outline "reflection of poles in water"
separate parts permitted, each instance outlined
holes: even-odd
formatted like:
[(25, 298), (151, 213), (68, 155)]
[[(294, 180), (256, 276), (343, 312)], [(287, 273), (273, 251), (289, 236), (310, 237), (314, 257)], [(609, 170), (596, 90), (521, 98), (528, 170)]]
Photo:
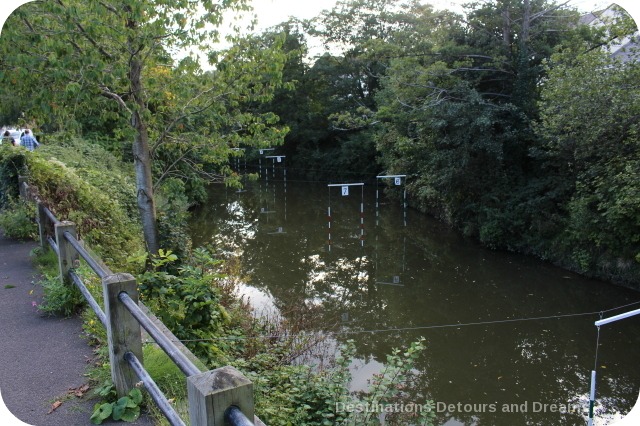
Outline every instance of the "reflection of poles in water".
[(361, 235), (360, 233), (361, 246), (364, 247), (365, 236), (364, 215), (364, 194), (363, 196), (364, 189), (363, 191), (364, 185), (362, 188), (362, 197), (360, 211), (360, 223)]
[[(401, 186), (403, 183), (403, 179), (405, 184), (403, 190), (403, 222), (404, 226), (407, 226), (407, 206), (406, 175), (382, 175), (377, 177), (377, 179), (394, 179), (394, 186)], [(376, 226), (380, 225), (379, 224), (379, 192), (377, 182), (376, 180)]]
[[(284, 204), (284, 220), (286, 223), (287, 217), (287, 203), (286, 192), (287, 188), (286, 177), (286, 168), (284, 165), (284, 159), (287, 157), (283, 155), (275, 155), (273, 156), (265, 156), (266, 159), (272, 159), (272, 172), (271, 176), (273, 181), (272, 186), (273, 202), (274, 206), (276, 205), (277, 195), (276, 197), (277, 190), (275, 182), (276, 174), (276, 163), (281, 163), (283, 171), (283, 182)], [(274, 232), (270, 232), (269, 234), (284, 234), (285, 232), (283, 226), (278, 226)], [(268, 182), (269, 178), (268, 170), (265, 165), (265, 176), (267, 188), (268, 188), (269, 184)]]
[(349, 188), (353, 186), (360, 186), (361, 188), (360, 218), (360, 236), (359, 238), (362, 246), (364, 247), (365, 236), (364, 217), (364, 183), (345, 183), (341, 184), (328, 184), (329, 192), (328, 224), (329, 224), (328, 228), (329, 230), (328, 251), (331, 251), (331, 207), (331, 187), (340, 187), (342, 197), (349, 196)]
[(331, 205), (330, 207), (329, 205), (327, 214), (328, 222), (328, 251), (331, 252), (331, 218)]
[(378, 280), (377, 278), (380, 267), (379, 263), (379, 253), (378, 240), (378, 236), (376, 233), (375, 256), (376, 260), (375, 264), (376, 274), (376, 284), (398, 286), (405, 286), (402, 282), (402, 276), (406, 271), (406, 234), (403, 238), (402, 250), (401, 265), (401, 273), (393, 273), (390, 280)]
[[(365, 303), (363, 295), (368, 293), (369, 289), (368, 285), (370, 280), (371, 275), (367, 265), (371, 264), (370, 259), (367, 255), (365, 247), (360, 247), (360, 254), (356, 256), (353, 262), (353, 268), (344, 268), (344, 272), (348, 274), (344, 279), (340, 278), (339, 280), (343, 285), (343, 291), (335, 294), (340, 305), (347, 309), (356, 305)], [(345, 310), (341, 315), (342, 324), (355, 323), (356, 318), (351, 317), (349, 311)]]
[[(402, 264), (401, 273), (396, 272), (391, 275), (391, 279), (376, 279), (376, 284), (381, 284), (399, 286), (403, 286), (402, 277), (406, 268), (407, 236), (403, 236), (402, 249)], [(380, 176), (377, 176), (377, 179), (393, 179), (394, 186), (401, 186), (406, 179), (407, 175), (384, 175)], [(402, 215), (403, 219), (403, 225), (407, 227), (407, 195), (406, 182), (404, 182), (402, 205), (403, 209)], [(380, 225), (380, 192), (378, 188), (378, 180), (376, 180), (376, 227)], [(376, 235), (376, 277), (380, 268), (380, 263), (378, 255), (378, 236), (380, 232), (379, 229)], [(392, 246), (390, 252), (394, 252)]]

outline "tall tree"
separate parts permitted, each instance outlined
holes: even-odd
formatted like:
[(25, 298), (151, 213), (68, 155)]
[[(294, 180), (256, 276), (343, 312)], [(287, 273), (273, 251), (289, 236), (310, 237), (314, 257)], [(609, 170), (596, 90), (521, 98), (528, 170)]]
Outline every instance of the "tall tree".
[(554, 201), (566, 209), (566, 226), (558, 236), (558, 244), (565, 253), (571, 266), (584, 272), (603, 271), (621, 281), (632, 281), (640, 269), (640, 125), (640, 63), (636, 61), (621, 63), (611, 58), (608, 52), (586, 43), (556, 53), (549, 65), (549, 76), (542, 86), (541, 121), (536, 131), (544, 138), (535, 153), (544, 161), (545, 171), (566, 194)]
[[(31, 110), (42, 116), (56, 109), (68, 116), (75, 116), (76, 109), (85, 106), (95, 110), (106, 100), (118, 106), (118, 114), (129, 124), (121, 132), (131, 140), (137, 187), (137, 201), (148, 251), (154, 254), (159, 248), (153, 178), (155, 155), (171, 143), (180, 147), (160, 174), (161, 178), (196, 149), (184, 146), (184, 139), (178, 135), (187, 129), (191, 140), (197, 140), (200, 148), (207, 146), (205, 139), (209, 136), (209, 148), (200, 151), (200, 158), (218, 159), (242, 136), (254, 137), (265, 130), (271, 138), (282, 139), (281, 135), (264, 129), (275, 120), (270, 116), (255, 118), (237, 111), (242, 99), (265, 100), (277, 85), (283, 61), (275, 54), (259, 65), (255, 62), (274, 52), (248, 43), (219, 55), (207, 53), (220, 37), (218, 29), (224, 11), (248, 10), (246, 0), (230, 0), (219, 3), (211, 0), (88, 0), (55, 0), (27, 4), (16, 11), (9, 19), (1, 40), (2, 58), (1, 87), (14, 80), (21, 80), (22, 96), (37, 87), (46, 89), (32, 92)], [(201, 72), (199, 63), (190, 51), (201, 50), (217, 63), (218, 70), (205, 75)], [(169, 93), (163, 85), (163, 68), (171, 71), (169, 78), (164, 78), (174, 92)], [(217, 127), (227, 138), (214, 138), (210, 129)], [(214, 125), (210, 122), (212, 116), (226, 116)], [(203, 171), (202, 167), (191, 161), (191, 168)], [(234, 110), (233, 120), (228, 117), (229, 110)], [(208, 114), (210, 119), (193, 119)]]
[(384, 123), (376, 138), (385, 166), (392, 171), (414, 174), (409, 190), (419, 205), (491, 246), (514, 248), (522, 229), (526, 229), (522, 216), (514, 213), (531, 173), (532, 166), (529, 151), (536, 141), (531, 122), (536, 118), (540, 83), (546, 74), (542, 64), (568, 35), (577, 21), (577, 13), (561, 10), (558, 4), (540, 0), (521, 1), (496, 0), (474, 3), (466, 16), (449, 22), (440, 19), (440, 32), (435, 25), (425, 35), (430, 44), (422, 43), (421, 50), (399, 55), (391, 61), (377, 98), (378, 112), (375, 117)]

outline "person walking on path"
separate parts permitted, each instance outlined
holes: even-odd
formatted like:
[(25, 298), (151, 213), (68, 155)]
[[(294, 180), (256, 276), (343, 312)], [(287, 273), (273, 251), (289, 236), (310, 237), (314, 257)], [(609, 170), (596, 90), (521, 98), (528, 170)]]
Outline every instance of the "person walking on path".
[(21, 137), (20, 142), (21, 146), (25, 147), (26, 149), (30, 151), (34, 151), (39, 145), (39, 144), (35, 138), (34, 138), (29, 129), (26, 129), (23, 136)]
[(15, 140), (11, 135), (11, 132), (8, 130), (6, 130), (3, 135), (3, 141), (10, 143), (13, 146), (17, 146), (17, 144)]

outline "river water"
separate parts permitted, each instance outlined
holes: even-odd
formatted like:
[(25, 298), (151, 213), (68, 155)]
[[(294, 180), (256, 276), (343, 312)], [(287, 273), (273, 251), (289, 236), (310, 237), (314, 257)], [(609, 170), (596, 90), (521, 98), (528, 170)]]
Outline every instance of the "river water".
[[(582, 277), (529, 257), (485, 249), (422, 214), (404, 208), (402, 198), (404, 179), (385, 178), (366, 185), (329, 186), (325, 183), (287, 181), (284, 170), (272, 170), (267, 179), (248, 183), (242, 192), (220, 186), (211, 188), (210, 203), (193, 214), (191, 227), (194, 244), (213, 243), (240, 256), (247, 279), (243, 289), (257, 309), (274, 308), (285, 314), (300, 305), (322, 307), (317, 328), (339, 327), (338, 342), (355, 339), (358, 359), (354, 366), (354, 389), (364, 389), (372, 374), (380, 370), (392, 348), (403, 348), (424, 336), (426, 348), (417, 362), (419, 405), (427, 399), (434, 401), (439, 425), (486, 425), (497, 426), (536, 425), (586, 425), (591, 370), (597, 367), (596, 414), (599, 424), (607, 424), (617, 412), (623, 416), (633, 407), (640, 389), (640, 316), (601, 326), (596, 360), (597, 329), (593, 321), (638, 308), (639, 292)], [(389, 197), (384, 189), (395, 192), (398, 198)]]

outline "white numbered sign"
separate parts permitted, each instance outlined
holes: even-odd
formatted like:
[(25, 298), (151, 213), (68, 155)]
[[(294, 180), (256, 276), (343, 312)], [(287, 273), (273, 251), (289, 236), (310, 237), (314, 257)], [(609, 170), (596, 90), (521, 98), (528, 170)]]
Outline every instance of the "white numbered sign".
[(397, 186), (401, 185), (401, 179), (400, 177), (396, 177), (395, 180), (395, 185)]
[(348, 196), (349, 194), (349, 187), (347, 186), (342, 186), (342, 196)]

